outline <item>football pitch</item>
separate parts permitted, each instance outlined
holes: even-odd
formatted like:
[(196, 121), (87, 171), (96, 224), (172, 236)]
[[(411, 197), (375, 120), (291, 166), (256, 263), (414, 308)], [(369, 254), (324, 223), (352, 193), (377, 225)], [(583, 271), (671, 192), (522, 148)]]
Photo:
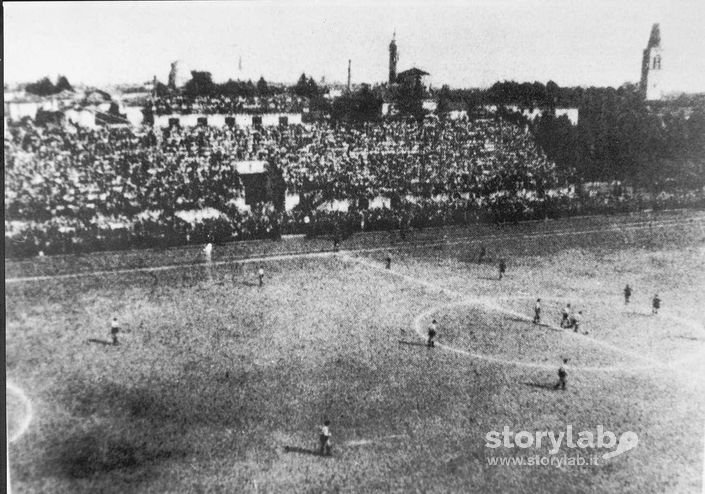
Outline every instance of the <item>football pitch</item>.
[[(333, 253), (326, 239), (216, 246), (212, 264), (204, 263), (197, 248), (119, 253), (6, 263), (7, 404), (12, 492), (701, 492), (705, 444), (705, 220), (703, 212), (674, 212), (662, 214), (588, 218), (492, 227), (415, 231), (403, 242), (393, 233), (355, 235)], [(632, 431), (639, 440), (617, 456), (602, 458), (617, 447), (566, 443), (570, 429), (577, 441), (579, 431), (609, 431), (619, 438)], [(521, 448), (518, 434), (511, 446), (488, 447), (488, 434), (508, 429), (513, 434), (566, 433), (566, 440), (553, 452), (550, 441)], [(318, 456), (318, 428), (326, 418), (331, 421), (332, 457)], [(561, 328), (561, 309), (568, 303), (583, 315), (579, 331)], [(426, 347), (427, 328), (434, 318), (439, 323), (436, 347)], [(120, 321), (119, 346), (111, 345), (108, 322), (115, 316)], [(554, 390), (563, 359), (568, 359), (566, 390)], [(540, 324), (532, 323), (536, 299), (543, 301)], [(659, 314), (652, 314), (651, 299), (657, 293), (663, 302)], [(506, 277), (498, 280), (498, 259), (507, 260)], [(628, 305), (621, 292), (627, 283), (634, 291)], [(264, 286), (258, 286), (257, 268), (265, 269)]]

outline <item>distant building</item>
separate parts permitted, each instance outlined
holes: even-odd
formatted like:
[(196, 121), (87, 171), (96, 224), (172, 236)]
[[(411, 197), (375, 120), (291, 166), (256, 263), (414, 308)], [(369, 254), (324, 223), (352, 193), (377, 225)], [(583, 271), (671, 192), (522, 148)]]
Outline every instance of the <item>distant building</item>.
[(659, 100), (663, 98), (662, 75), (662, 53), (660, 32), (660, 28), (658, 22), (652, 26), (650, 37), (646, 48), (643, 52), (641, 76), (640, 89), (643, 96), (647, 101)]
[(427, 78), (429, 75), (429, 73), (415, 67), (413, 68), (403, 71), (398, 74), (396, 79), (397, 83), (403, 86), (414, 87), (420, 86), (425, 89), (429, 88), (428, 87), (428, 82)]
[(4, 98), (4, 117), (12, 121), (18, 121), (25, 117), (28, 117), (34, 120), (40, 110), (44, 111), (55, 112), (71, 105), (74, 101), (75, 95), (65, 91), (61, 93), (49, 96), (39, 96), (22, 91), (18, 92), (5, 93)]
[[(324, 97), (331, 100), (335, 99), (342, 96), (344, 92), (341, 88), (331, 87), (328, 91)], [(350, 91), (349, 89), (348, 92)]]
[(414, 86), (421, 85), (425, 88), (428, 88), (428, 84), (426, 79), (429, 73), (415, 67), (409, 69), (398, 73), (397, 71), (397, 67), (399, 59), (399, 53), (395, 38), (396, 34), (395, 32), (389, 46), (389, 69), (388, 86), (390, 87), (397, 84), (399, 85)]

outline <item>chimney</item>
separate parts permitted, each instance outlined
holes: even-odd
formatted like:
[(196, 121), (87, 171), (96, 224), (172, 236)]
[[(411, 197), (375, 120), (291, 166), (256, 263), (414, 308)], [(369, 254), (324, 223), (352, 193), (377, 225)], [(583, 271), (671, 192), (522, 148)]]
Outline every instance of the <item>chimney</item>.
[(351, 90), (351, 61), (349, 58), (348, 64), (348, 68), (347, 87), (347, 91), (350, 92)]

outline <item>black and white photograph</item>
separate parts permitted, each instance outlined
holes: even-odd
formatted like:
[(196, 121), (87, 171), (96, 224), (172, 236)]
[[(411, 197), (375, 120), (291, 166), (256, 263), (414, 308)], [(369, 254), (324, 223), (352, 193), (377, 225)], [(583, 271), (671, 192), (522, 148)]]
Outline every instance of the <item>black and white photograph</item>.
[(701, 0), (409, 0), (216, 0), (212, 1), (3, 2), (3, 58), (6, 488), (7, 493), (557, 493), (705, 493), (705, 3)]

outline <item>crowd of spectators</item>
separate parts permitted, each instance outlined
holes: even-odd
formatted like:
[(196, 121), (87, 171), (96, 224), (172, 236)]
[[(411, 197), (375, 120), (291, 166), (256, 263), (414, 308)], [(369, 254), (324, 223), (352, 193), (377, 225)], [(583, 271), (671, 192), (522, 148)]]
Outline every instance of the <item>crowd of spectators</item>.
[[(313, 124), (265, 127), (123, 128), (85, 129), (58, 125), (38, 126), (28, 120), (8, 125), (5, 137), (5, 182), (6, 238), (16, 252), (71, 251), (78, 243), (89, 249), (126, 246), (273, 237), (286, 233), (330, 233), (341, 228), (346, 231), (420, 227), (486, 220), (510, 220), (547, 216), (574, 208), (575, 192), (536, 145), (527, 130), (487, 115), (474, 120), (392, 120), (361, 124), (321, 122)], [(246, 196), (242, 177), (237, 174), (236, 161), (266, 160), (270, 181), (280, 180), (289, 195), (299, 194), (300, 202), (293, 210), (283, 211), (284, 200), (243, 208)], [(218, 215), (193, 224), (179, 218), (176, 212), (206, 209), (218, 211)], [(339, 212), (321, 207), (338, 200), (348, 205)], [(387, 207), (374, 207), (382, 197)]]
[(181, 114), (224, 114), (295, 113), (302, 113), (308, 107), (308, 99), (288, 93), (284, 93), (267, 96), (238, 97), (222, 96), (203, 96), (173, 95), (159, 97), (150, 102), (149, 108), (154, 115)]
[(488, 118), (471, 121), (465, 120), (441, 121), (430, 119), (420, 125), (416, 121), (391, 120), (359, 126), (323, 123), (304, 131), (286, 137), (287, 141), (294, 137), (294, 146), (273, 146), (267, 159), (283, 171), (287, 185), (297, 190), (315, 190), (333, 199), (348, 199), (352, 197), (465, 195), (481, 200), (498, 191), (517, 193), (523, 190), (534, 190), (540, 195), (558, 184), (555, 168), (534, 144), (530, 135), (518, 128)]

